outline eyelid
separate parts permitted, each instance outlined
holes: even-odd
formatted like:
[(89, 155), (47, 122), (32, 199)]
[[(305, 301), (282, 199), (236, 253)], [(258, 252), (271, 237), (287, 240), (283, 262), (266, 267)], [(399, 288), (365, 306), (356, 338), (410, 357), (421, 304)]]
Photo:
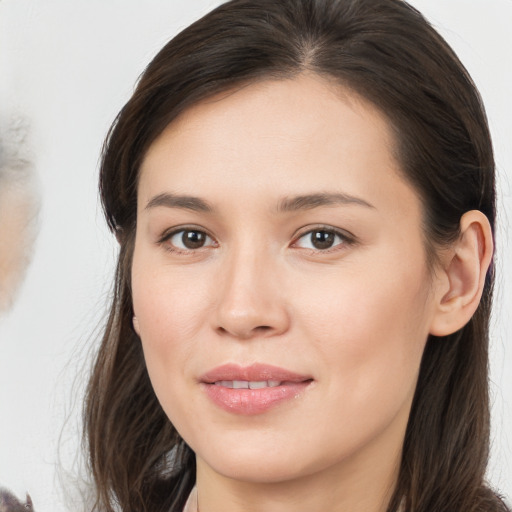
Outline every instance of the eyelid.
[[(309, 250), (316, 253), (327, 253), (333, 251), (340, 250), (340, 246), (352, 246), (356, 244), (357, 240), (356, 236), (346, 230), (327, 225), (317, 225), (315, 226), (308, 226), (300, 230), (298, 234), (295, 235), (291, 244), (292, 247), (297, 247), (300, 249)], [(297, 242), (304, 237), (316, 231), (323, 231), (334, 234), (342, 239), (342, 243), (339, 243), (327, 249), (321, 249), (301, 247), (297, 245)]]
[[(206, 249), (212, 247), (217, 247), (218, 243), (212, 235), (205, 229), (199, 226), (193, 225), (182, 225), (180, 226), (175, 226), (164, 231), (158, 238), (157, 243), (159, 245), (165, 246), (165, 249), (171, 252), (180, 253), (192, 253), (201, 251), (202, 249)], [(173, 236), (186, 231), (193, 231), (200, 232), (210, 239), (214, 243), (202, 246), (196, 249), (190, 249), (177, 247), (169, 243)]]
[[(341, 250), (340, 246), (351, 246), (357, 243), (357, 238), (351, 233), (343, 229), (337, 228), (330, 225), (312, 225), (304, 227), (294, 236), (290, 246), (310, 251), (316, 253), (328, 253), (334, 251)], [(176, 253), (192, 253), (213, 247), (218, 247), (218, 243), (213, 236), (205, 228), (195, 225), (182, 225), (175, 226), (164, 231), (157, 240), (157, 244), (164, 246), (166, 250)], [(341, 239), (341, 242), (331, 247), (324, 249), (301, 247), (297, 244), (299, 240), (316, 231), (324, 231), (333, 234)], [(180, 248), (168, 243), (176, 235), (186, 231), (196, 231), (202, 233), (213, 242), (195, 249)]]

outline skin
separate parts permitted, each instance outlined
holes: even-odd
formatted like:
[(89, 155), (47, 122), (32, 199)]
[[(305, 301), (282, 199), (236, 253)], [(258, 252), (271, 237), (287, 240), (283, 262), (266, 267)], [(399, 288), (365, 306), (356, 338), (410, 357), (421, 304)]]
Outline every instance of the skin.
[[(396, 481), (402, 445), (427, 334), (454, 328), (447, 318), (455, 303), (454, 282), (467, 292), (466, 276), (479, 274), (474, 264), (470, 272), (452, 250), (442, 261), (461, 278), (454, 281), (443, 267), (431, 275), (427, 269), (420, 198), (402, 176), (393, 151), (394, 140), (386, 120), (376, 108), (350, 92), (309, 74), (290, 80), (260, 82), (197, 104), (172, 123), (151, 146), (142, 165), (138, 193), (138, 216), (132, 275), (135, 328), (140, 335), (151, 381), (166, 414), (197, 456), (197, 483), (200, 512), (261, 511), (384, 511)], [(313, 377), (313, 382), (298, 396), (262, 414), (247, 416), (232, 414), (216, 406), (204, 395), (199, 380), (206, 371), (225, 363), (248, 365), (255, 362), (271, 364)], [(487, 236), (479, 219), (467, 218), (469, 257), (489, 255), (489, 248), (470, 250)], [(352, 200), (294, 209), (292, 198), (318, 194), (343, 194)], [(191, 204), (155, 205), (154, 198), (162, 194), (193, 196), (209, 204), (209, 212), (192, 209)], [(181, 233), (169, 237), (169, 233), (186, 228), (206, 233), (204, 246), (189, 250), (181, 244)], [(330, 249), (318, 249), (311, 244), (311, 231), (338, 230)]]

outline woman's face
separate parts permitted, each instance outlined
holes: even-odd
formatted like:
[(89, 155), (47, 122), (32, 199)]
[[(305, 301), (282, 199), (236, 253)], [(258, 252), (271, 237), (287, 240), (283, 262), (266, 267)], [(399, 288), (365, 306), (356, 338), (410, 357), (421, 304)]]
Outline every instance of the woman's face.
[(310, 75), (295, 79), (255, 83), (196, 105), (171, 124), (151, 146), (142, 165), (138, 195), (137, 229), (132, 271), (134, 311), (152, 384), (166, 414), (197, 456), (200, 470), (253, 482), (277, 482), (328, 471), (341, 472), (398, 462), (424, 345), (435, 313), (436, 280), (427, 270), (419, 196), (401, 176), (388, 123), (375, 108), (348, 91)]

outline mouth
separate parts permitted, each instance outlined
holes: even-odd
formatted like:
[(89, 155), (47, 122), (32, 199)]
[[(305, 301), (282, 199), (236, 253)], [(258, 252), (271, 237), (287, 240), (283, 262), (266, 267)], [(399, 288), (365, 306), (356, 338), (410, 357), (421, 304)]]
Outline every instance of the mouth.
[(257, 363), (246, 367), (229, 364), (215, 368), (201, 377), (200, 382), (203, 389), (210, 400), (217, 406), (226, 411), (234, 414), (249, 415), (262, 414), (289, 400), (299, 398), (314, 380), (310, 375), (302, 375), (279, 367)]
[(274, 380), (264, 381), (250, 381), (238, 380), (230, 381), (224, 380), (226, 381), (216, 381), (214, 384), (218, 386), (226, 387), (232, 389), (260, 389), (279, 386), (283, 384), (283, 382)]

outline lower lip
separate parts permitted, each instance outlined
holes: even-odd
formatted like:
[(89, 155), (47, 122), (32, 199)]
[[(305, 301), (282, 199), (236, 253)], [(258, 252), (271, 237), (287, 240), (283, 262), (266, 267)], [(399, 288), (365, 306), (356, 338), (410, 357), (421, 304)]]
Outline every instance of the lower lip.
[(226, 411), (237, 414), (244, 415), (254, 415), (261, 414), (287, 401), (298, 397), (308, 386), (313, 381), (304, 381), (302, 382), (295, 382), (285, 383), (275, 387), (270, 387), (258, 389), (237, 389), (211, 384), (203, 383), (203, 387), (208, 397), (218, 406)]

